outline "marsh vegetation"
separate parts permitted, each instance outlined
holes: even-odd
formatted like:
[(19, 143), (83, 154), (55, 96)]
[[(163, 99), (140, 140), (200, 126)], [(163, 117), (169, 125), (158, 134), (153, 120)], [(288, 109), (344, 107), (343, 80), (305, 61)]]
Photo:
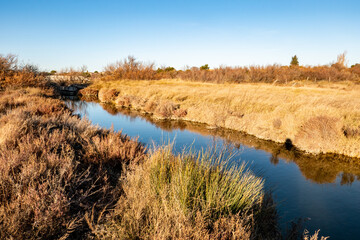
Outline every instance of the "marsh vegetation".
[[(175, 154), (165, 147), (150, 152), (138, 141), (118, 132), (97, 127), (73, 114), (49, 86), (47, 74), (30, 65), (20, 66), (13, 55), (0, 56), (0, 164), (0, 238), (8, 239), (125, 238), (158, 239), (205, 238), (228, 239), (280, 239), (275, 207), (263, 184), (264, 180), (243, 167), (224, 167), (220, 156), (203, 153), (189, 153)], [(118, 108), (136, 109), (148, 113), (155, 119), (174, 119), (205, 123), (214, 128), (244, 131), (260, 138), (283, 142), (289, 138), (298, 148), (313, 153), (334, 152), (359, 158), (359, 103), (355, 97), (359, 94), (357, 65), (348, 69), (339, 59), (335, 65), (319, 67), (277, 66), (238, 68), (221, 68), (210, 70), (208, 66), (181, 71), (169, 68), (155, 70), (153, 65), (147, 65), (130, 58), (122, 62), (107, 67), (104, 73), (93, 75), (92, 85), (80, 92), (83, 96), (112, 104)], [(71, 77), (73, 73), (62, 73)]]
[(333, 153), (342, 154), (353, 157), (360, 157), (359, 143), (360, 139), (360, 98), (360, 86), (354, 83), (346, 83), (330, 84), (325, 82), (320, 85), (306, 84), (295, 86), (281, 86), (265, 84), (222, 84), (193, 82), (178, 80), (138, 81), (127, 80), (109, 81), (99, 80), (80, 92), (85, 98), (99, 99), (103, 103), (111, 103), (120, 108), (129, 108), (147, 112), (152, 114), (154, 118), (171, 119), (178, 119), (204, 123), (216, 128), (225, 128), (245, 132), (259, 138), (282, 143), (289, 138), (296, 147), (310, 153)]
[(154, 238), (158, 239), (187, 237), (197, 239), (201, 237), (214, 237), (220, 239), (243, 238), (241, 239), (258, 238), (264, 234), (274, 238), (278, 236), (275, 206), (267, 198), (260, 178), (243, 169), (225, 169), (220, 165), (211, 164), (220, 162), (216, 156), (187, 154), (175, 156), (166, 148), (147, 154), (143, 145), (121, 133), (98, 128), (72, 114), (61, 100), (54, 99), (54, 94), (51, 89), (27, 88), (16, 90), (6, 90), (0, 94), (0, 166), (1, 170), (0, 181), (0, 237), (4, 239), (54, 239), (117, 238)]

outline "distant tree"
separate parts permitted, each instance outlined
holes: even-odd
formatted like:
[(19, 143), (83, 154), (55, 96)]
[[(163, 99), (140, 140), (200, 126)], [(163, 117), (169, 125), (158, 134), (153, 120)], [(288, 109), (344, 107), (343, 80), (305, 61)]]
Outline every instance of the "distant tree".
[(201, 65), (200, 70), (209, 70), (210, 69), (208, 65), (209, 64), (206, 64), (202, 66)]
[(55, 70), (51, 70), (50, 74), (53, 75), (57, 73), (57, 71)]
[(86, 78), (92, 77), (91, 76), (91, 75), (87, 70), (86, 72), (82, 72), (82, 76)]
[(346, 67), (347, 63), (346, 56), (347, 52), (346, 51), (343, 53), (338, 55), (337, 58), (337, 62), (335, 62), (341, 66)]
[(21, 70), (22, 70), (26, 72), (29, 72), (37, 74), (40, 72), (38, 67), (36, 65), (28, 64), (27, 64), (23, 66), (22, 65)]
[(347, 68), (347, 64), (346, 53), (347, 55), (346, 50), (344, 53), (340, 54), (337, 56), (337, 60), (336, 63), (332, 64), (331, 67), (335, 68), (340, 71), (346, 68)]
[(86, 65), (83, 65), (82, 67), (81, 65), (80, 72), (84, 73), (89, 71), (88, 70), (88, 69)]
[(173, 67), (166, 67), (165, 70), (167, 72), (171, 71), (175, 71), (177, 70)]
[(291, 63), (290, 61), (290, 66), (299, 66), (299, 63), (298, 58), (295, 54), (292, 58)]

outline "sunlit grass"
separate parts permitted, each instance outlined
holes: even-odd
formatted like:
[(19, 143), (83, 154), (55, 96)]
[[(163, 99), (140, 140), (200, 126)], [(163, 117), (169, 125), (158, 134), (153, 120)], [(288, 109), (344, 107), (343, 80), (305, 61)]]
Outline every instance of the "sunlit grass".
[[(273, 237), (277, 236), (276, 217), (273, 206), (264, 201), (265, 196), (263, 180), (256, 176), (242, 165), (238, 167), (230, 167), (222, 156), (205, 152), (198, 153), (184, 152), (178, 155), (173, 154), (170, 147), (166, 147), (155, 150), (144, 164), (137, 167), (133, 172), (129, 172), (123, 185), (124, 193), (112, 215), (112, 220), (98, 227), (95, 233), (99, 238), (142, 239), (151, 239), (216, 238), (223, 239), (234, 238), (249, 239), (250, 235), (257, 236), (267, 235)], [(265, 222), (272, 230), (268, 232), (261, 232), (260, 224)]]
[[(83, 92), (99, 90), (103, 93), (117, 91), (117, 95), (102, 96), (101, 98), (111, 102), (120, 107), (126, 107), (152, 113), (154, 118), (182, 119), (197, 122), (205, 123), (213, 127), (223, 127), (234, 130), (243, 131), (262, 139), (268, 139), (278, 142), (284, 142), (288, 137), (299, 148), (308, 152), (316, 153), (325, 152), (333, 152), (355, 157), (360, 157), (359, 143), (360, 139), (360, 98), (356, 97), (360, 94), (360, 87), (352, 83), (325, 83), (291, 86), (279, 86), (267, 84), (222, 84), (191, 82), (178, 80), (140, 81), (121, 80), (117, 81), (97, 81)], [(328, 122), (334, 123), (329, 126)]]

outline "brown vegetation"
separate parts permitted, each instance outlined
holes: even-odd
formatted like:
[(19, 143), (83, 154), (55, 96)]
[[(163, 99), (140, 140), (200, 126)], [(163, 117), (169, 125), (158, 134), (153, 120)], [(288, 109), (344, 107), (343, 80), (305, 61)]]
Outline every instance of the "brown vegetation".
[(32, 65), (28, 65), (20, 66), (18, 64), (18, 60), (16, 56), (11, 54), (4, 56), (0, 54), (0, 90), (6, 88), (6, 87), (33, 86), (44, 84), (45, 79), (44, 74), (40, 73), (36, 67)]
[(76, 237), (84, 236), (88, 231), (88, 227), (84, 217), (89, 214), (99, 217), (119, 199), (121, 190), (118, 180), (122, 171), (124, 164), (134, 164), (144, 158), (144, 149), (141, 144), (123, 135), (91, 126), (89, 122), (79, 119), (71, 114), (62, 101), (49, 98), (51, 92), (35, 89), (27, 89), (16, 91), (7, 91), (1, 94), (0, 103), (0, 239), (35, 239), (64, 238), (69, 236)]
[[(243, 168), (237, 169), (220, 166), (221, 158), (214, 162), (206, 155), (189, 155), (173, 156), (171, 151), (159, 150), (150, 155), (146, 155), (141, 144), (117, 132), (97, 128), (73, 115), (60, 100), (53, 99), (53, 92), (48, 89), (27, 88), (18, 90), (5, 90), (0, 96), (0, 239), (92, 239), (96, 237), (138, 237), (142, 239), (153, 238), (159, 239), (169, 237), (173, 239), (209, 237), (220, 239), (240, 239), (261, 238), (265, 236), (276, 239), (279, 235), (276, 225), (276, 214), (273, 203), (264, 194), (262, 180)], [(169, 193), (169, 201), (161, 203), (162, 199)]]
[(137, 61), (136, 60), (133, 56), (128, 56), (128, 57), (121, 61), (108, 65), (105, 69), (105, 79), (127, 79), (142, 80), (159, 79), (163, 76), (162, 75), (155, 71), (154, 68), (154, 64), (152, 63), (147, 64)]
[(191, 81), (197, 81), (219, 83), (256, 83), (260, 82), (265, 83), (286, 83), (303, 80), (315, 82), (325, 80), (330, 82), (349, 81), (360, 82), (360, 73), (358, 64), (350, 68), (346, 67), (346, 53), (339, 55), (335, 64), (320, 66), (286, 66), (276, 65), (260, 66), (238, 67), (231, 67), (221, 66), (210, 70), (208, 67), (194, 67), (183, 70), (177, 70), (171, 67), (164, 67), (156, 70), (153, 63), (144, 63), (136, 60), (134, 57), (130, 56), (122, 61), (110, 65), (105, 68), (104, 75), (99, 77), (103, 80), (118, 80), (122, 79), (141, 80), (176, 79)]
[(337, 153), (360, 158), (360, 136), (359, 132), (360, 126), (360, 87), (350, 82), (336, 84), (327, 82), (309, 83), (304, 83), (293, 86), (280, 86), (265, 84), (222, 84), (204, 83), (174, 80), (142, 81), (121, 80), (117, 81), (99, 81), (82, 91), (93, 92), (100, 90), (105, 92), (120, 92), (112, 102), (119, 107), (126, 107), (152, 113), (154, 118), (180, 119), (205, 123), (213, 127), (222, 127), (245, 132), (260, 138), (280, 142), (290, 139), (295, 146), (305, 151), (313, 153)]
[(264, 199), (262, 181), (249, 172), (244, 170), (244, 166), (237, 168), (231, 168), (224, 171), (226, 167), (218, 163), (224, 160), (207, 154), (192, 155), (188, 153), (176, 156), (172, 155), (171, 151), (167, 148), (156, 151), (143, 165), (127, 175), (124, 185), (124, 195), (120, 199), (107, 222), (93, 228), (94, 234), (100, 239), (247, 239), (280, 239), (276, 224), (276, 215), (271, 201)]
[[(158, 151), (149, 156), (141, 144), (117, 132), (97, 128), (73, 115), (60, 100), (53, 99), (52, 90), (31, 88), (16, 90), (8, 90), (13, 87), (43, 85), (45, 78), (31, 66), (18, 67), (15, 56), (0, 56), (0, 81), (2, 89), (9, 88), (0, 94), (0, 239), (51, 239), (107, 237), (164, 238), (215, 238), (220, 239), (279, 238), (274, 207), (263, 191), (262, 181), (244, 169), (224, 168), (215, 164), (206, 156), (185, 155), (174, 156), (168, 151)], [(82, 92), (95, 95), (104, 102), (117, 102), (119, 106), (140, 109), (149, 109), (162, 118), (185, 118), (196, 121), (195, 114), (202, 121), (203, 105), (199, 98), (192, 103), (191, 92), (166, 92), (167, 96), (148, 86), (144, 89), (131, 82), (131, 88), (102, 87), (101, 83)], [(215, 106), (209, 117), (214, 120), (213, 124), (228, 127), (228, 116), (242, 118), (250, 113), (247, 104), (257, 113), (265, 109), (257, 103), (248, 101), (247, 96), (242, 96), (242, 108), (233, 107), (232, 97), (229, 89), (228, 97), (220, 94), (213, 99), (205, 96), (205, 112)], [(153, 72), (152, 67), (139, 64), (130, 59), (110, 69), (110, 78), (156, 79), (162, 71)], [(347, 125), (341, 125), (342, 132), (349, 131), (357, 124), (349, 114)], [(272, 121), (274, 127), (280, 130), (283, 125)], [(347, 134), (353, 142), (353, 134)]]
[[(150, 123), (155, 125), (165, 131), (172, 131), (176, 129), (182, 130), (186, 129), (192, 132), (195, 132), (204, 136), (217, 136), (222, 138), (227, 142), (232, 143), (234, 147), (239, 148), (243, 145), (271, 153), (270, 162), (275, 165), (280, 162), (280, 158), (288, 162), (295, 162), (298, 166), (303, 176), (307, 179), (318, 184), (329, 183), (334, 183), (339, 176), (341, 179), (341, 185), (350, 185), (357, 180), (360, 180), (360, 163), (357, 158), (352, 158), (344, 155), (328, 154), (306, 154), (296, 149), (287, 150), (285, 145), (271, 141), (262, 140), (251, 135), (240, 132), (222, 128), (209, 128), (204, 124), (196, 123), (189, 121), (170, 121), (154, 118), (149, 114), (126, 108), (117, 108), (112, 104), (101, 104), (104, 109), (109, 113), (114, 115), (120, 113), (133, 118), (140, 116)], [(83, 106), (82, 102), (78, 102), (74, 107), (80, 110)]]

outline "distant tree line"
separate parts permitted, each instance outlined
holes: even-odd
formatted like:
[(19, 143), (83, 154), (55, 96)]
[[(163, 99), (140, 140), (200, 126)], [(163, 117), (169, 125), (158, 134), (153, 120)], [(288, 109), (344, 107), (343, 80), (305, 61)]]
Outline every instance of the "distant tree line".
[(87, 67), (84, 66), (77, 70), (72, 68), (64, 69), (58, 72), (54, 70), (48, 73), (44, 72), (40, 72), (36, 66), (28, 64), (22, 65), (18, 64), (18, 58), (13, 55), (0, 55), (0, 88), (9, 85), (22, 85), (27, 86), (36, 84), (43, 81), (47, 75), (53, 75), (55, 74), (69, 76), (72, 78), (80, 78), (110, 80), (125, 79), (140, 80), (179, 79), (190, 81), (198, 81), (220, 83), (238, 83), (249, 82), (284, 83), (301, 80), (314, 81), (326, 80), (329, 81), (349, 81), (360, 82), (360, 64), (355, 64), (350, 67), (347, 66), (346, 53), (338, 55), (336, 62), (328, 65), (318, 66), (301, 66), (297, 54), (291, 58), (290, 65), (284, 66), (278, 64), (263, 66), (258, 65), (242, 67), (234, 67), (222, 66), (210, 69), (210, 65), (206, 64), (199, 67), (188, 67), (183, 70), (178, 70), (170, 66), (164, 66), (156, 69), (154, 63), (146, 63), (139, 61), (134, 57), (130, 56), (113, 64), (108, 65), (101, 74), (96, 71), (93, 73), (88, 72)]
[(334, 81), (353, 81), (360, 82), (360, 64), (356, 64), (350, 67), (346, 67), (346, 52), (339, 55), (336, 62), (332, 64), (320, 66), (300, 66), (298, 57), (295, 54), (291, 59), (290, 66), (284, 66), (276, 64), (272, 65), (262, 66), (232, 67), (223, 66), (216, 68), (210, 69), (209, 65), (205, 64), (200, 67), (189, 67), (184, 70), (177, 70), (173, 67), (169, 66), (154, 69), (155, 63), (144, 63), (131, 56), (123, 60), (107, 66), (102, 76), (103, 80), (127, 79), (142, 80), (175, 79), (176, 78), (191, 81), (197, 81), (223, 83), (228, 82), (236, 83), (249, 82), (266, 82), (271, 83), (275, 81), (279, 83), (285, 83), (296, 80), (300, 80), (317, 81), (321, 80)]

